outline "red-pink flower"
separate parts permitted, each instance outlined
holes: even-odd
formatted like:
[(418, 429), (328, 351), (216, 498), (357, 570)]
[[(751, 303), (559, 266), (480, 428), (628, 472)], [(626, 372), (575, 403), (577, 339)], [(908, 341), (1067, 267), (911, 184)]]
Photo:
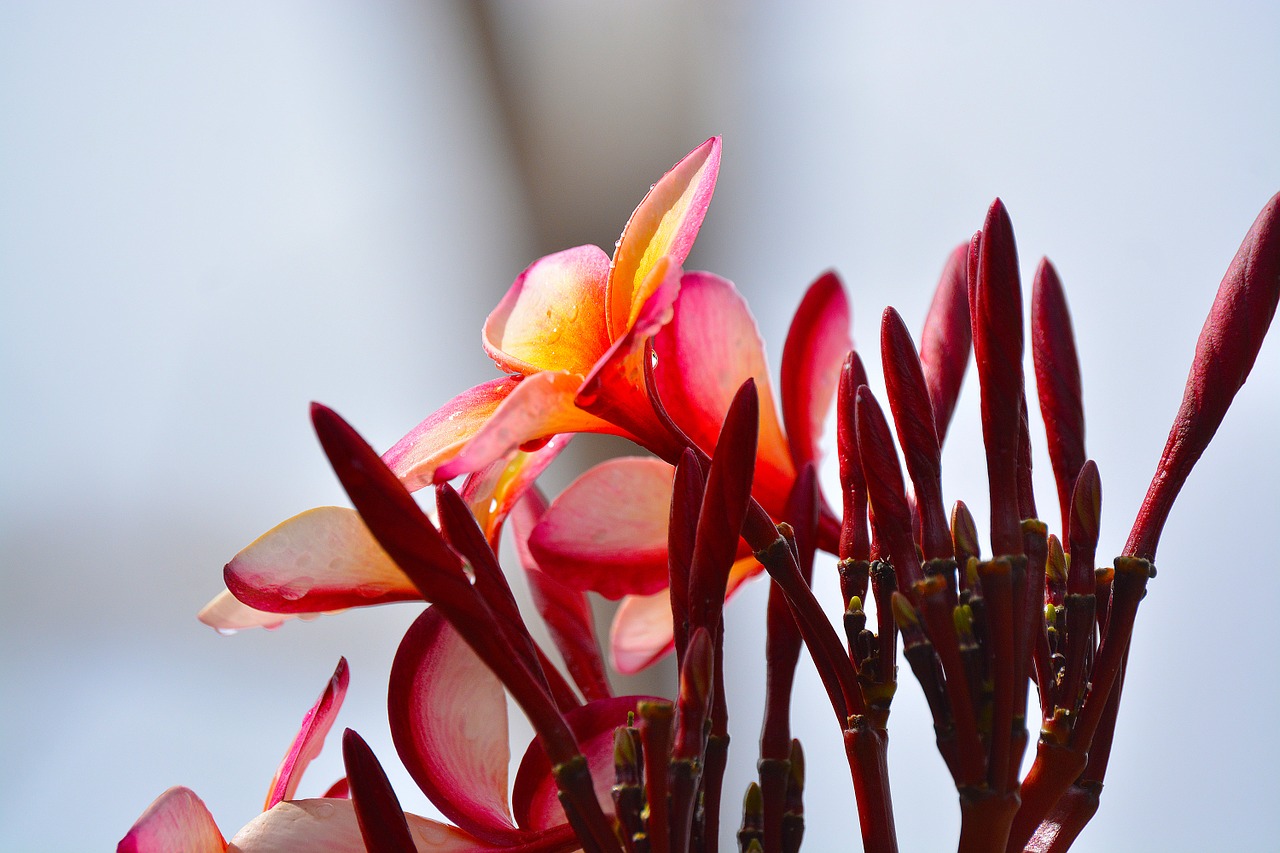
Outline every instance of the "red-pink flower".
[[(644, 381), (644, 344), (669, 317), (682, 279), (679, 267), (691, 248), (711, 198), (719, 166), (720, 140), (712, 138), (685, 157), (652, 188), (627, 222), (612, 260), (595, 246), (582, 246), (540, 259), (522, 273), (484, 326), (484, 348), (507, 375), (461, 393), (423, 421), (384, 455), (384, 460), (411, 490), (468, 473), (481, 480), (471, 489), (474, 507), (492, 536), (524, 489), (566, 442), (559, 435), (585, 431), (621, 434), (651, 446), (676, 447), (649, 408)], [(225, 630), (280, 623), (267, 613), (307, 616), (331, 610), (419, 597), (407, 579), (382, 553), (352, 511), (335, 508), (319, 508), (287, 520), (250, 545), (226, 566), (228, 592), (213, 600), (200, 615), (204, 622)]]

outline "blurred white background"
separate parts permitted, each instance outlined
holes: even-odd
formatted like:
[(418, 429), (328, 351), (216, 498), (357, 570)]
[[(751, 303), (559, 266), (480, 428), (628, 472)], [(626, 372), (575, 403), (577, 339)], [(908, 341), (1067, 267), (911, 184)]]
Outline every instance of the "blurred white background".
[[(280, 756), (341, 653), (352, 662), (352, 690), (338, 723), (361, 730), (389, 768), (407, 809), (429, 810), (393, 757), (383, 707), (390, 655), (417, 608), (402, 604), (222, 639), (193, 618), (221, 585), (221, 564), (264, 529), (305, 507), (345, 501), (308, 429), (306, 402), (323, 399), (384, 447), (454, 393), (494, 374), (478, 345), (481, 321), (517, 273), (538, 254), (587, 241), (609, 246), (649, 182), (713, 132), (726, 137), (720, 185), (691, 264), (732, 277), (750, 299), (776, 365), (790, 314), (809, 280), (833, 265), (846, 277), (855, 306), (855, 335), (873, 363), (880, 309), (893, 303), (917, 330), (947, 251), (978, 228), (990, 199), (1000, 194), (1015, 220), (1026, 281), (1043, 253), (1055, 260), (1069, 293), (1082, 355), (1090, 448), (1104, 479), (1103, 553), (1119, 549), (1163, 444), (1199, 328), (1222, 273), (1257, 211), (1280, 186), (1280, 9), (1257, 4), (1076, 5), (1069, 11), (988, 7), (663, 2), (645, 5), (440, 3), (0, 3), (0, 648), (0, 850), (108, 850), (163, 788), (184, 783), (204, 797), (228, 837), (255, 815)], [(1103, 806), (1077, 850), (1254, 849), (1280, 832), (1274, 621), (1280, 346), (1272, 340), (1172, 516), (1139, 627)], [(892, 722), (895, 802), (903, 851), (947, 849), (959, 814), (914, 682), (906, 675)], [(807, 850), (857, 849), (848, 773), (811, 668), (803, 668), (795, 723), (810, 756)], [(731, 604), (733, 754), (725, 796), (730, 812), (755, 764), (764, 583)], [(948, 496), (986, 511), (975, 383), (971, 374), (945, 457)], [(300, 791), (315, 796), (342, 772), (332, 744)], [(1046, 456), (1037, 455), (1042, 515), (1056, 521)], [(564, 458), (548, 482), (567, 483), (576, 462)]]

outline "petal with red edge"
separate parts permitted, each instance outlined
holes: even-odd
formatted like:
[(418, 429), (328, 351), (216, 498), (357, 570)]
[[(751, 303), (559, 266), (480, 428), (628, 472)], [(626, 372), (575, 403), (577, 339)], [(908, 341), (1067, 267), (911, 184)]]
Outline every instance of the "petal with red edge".
[[(602, 699), (571, 710), (565, 716), (587, 762), (601, 808), (608, 816), (614, 812), (611, 791), (615, 779), (614, 760), (614, 729), (628, 724), (628, 714), (634, 712), (641, 701), (652, 701), (655, 697), (641, 696), (624, 696)], [(564, 811), (558, 800), (556, 784), (546, 755), (539, 742), (535, 739), (526, 751), (517, 774), (513, 795), (514, 806), (520, 825), (531, 830), (545, 830), (566, 823)]]
[(494, 843), (514, 843), (524, 835), (513, 825), (507, 800), (507, 776), (509, 757), (506, 699), (500, 682), (435, 608), (430, 608), (412, 624), (399, 647), (392, 668), (388, 701), (389, 722), (396, 749), (406, 769), (441, 812), (471, 834)]
[(285, 521), (250, 544), (228, 563), (223, 574), (228, 588), (237, 599), (257, 610), (280, 613), (311, 613), (421, 598), (419, 591), (379, 545), (354, 509), (320, 506)]
[(833, 401), (843, 361), (853, 344), (850, 335), (851, 311), (843, 285), (835, 272), (826, 272), (810, 286), (793, 318), (783, 350), (781, 373), (782, 414), (793, 462), (797, 469), (819, 459), (819, 441), (827, 414)]
[(196, 794), (187, 788), (178, 786), (166, 790), (148, 807), (117, 846), (117, 853), (170, 853), (177, 850), (192, 853), (222, 853), (227, 845), (208, 809)]
[(224, 634), (231, 634), (241, 630), (258, 627), (273, 630), (291, 619), (313, 620), (322, 613), (293, 613), (283, 614), (257, 610), (241, 602), (228, 590), (223, 590), (198, 613), (197, 618), (203, 623)]
[(455, 397), (424, 420), (383, 455), (383, 460), (411, 491), (432, 485), (434, 472), (439, 465), (456, 455), (485, 425), (501, 404), (520, 385), (520, 377), (507, 376), (474, 387)]
[(674, 468), (662, 461), (650, 458), (626, 457), (606, 461), (583, 474), (554, 501), (530, 535), (527, 545), (540, 566), (557, 580), (574, 588), (595, 591), (613, 600), (627, 594), (648, 595), (667, 586), (667, 530)]
[[(674, 649), (672, 615), (668, 591), (664, 590), (649, 596), (626, 596), (615, 613), (610, 636), (610, 648), (613, 667), (623, 674), (635, 674), (649, 666)], [(737, 559), (731, 568), (727, 586), (726, 599), (730, 598), (745, 581), (761, 572), (763, 568), (753, 556)]]
[(770, 393), (764, 345), (746, 303), (729, 281), (707, 273), (685, 273), (673, 318), (653, 339), (657, 363), (654, 373), (660, 397), (674, 421), (708, 454), (714, 448), (722, 421), (739, 387), (749, 378), (755, 378), (760, 404), (760, 429), (754, 493), (772, 514), (782, 511), (796, 474)]
[(530, 452), (518, 451), (509, 458), (499, 460), (469, 476), (459, 494), (467, 504), (496, 554), (503, 522), (511, 510), (545, 469), (568, 445), (573, 435), (556, 435), (542, 448)]
[(719, 137), (708, 140), (676, 164), (649, 192), (631, 216), (618, 243), (608, 285), (608, 326), (611, 338), (617, 340), (631, 325), (648, 296), (642, 286), (654, 265), (664, 256), (671, 257), (675, 265), (683, 264), (698, 233), (713, 193), (720, 162), (721, 143)]
[(527, 375), (543, 370), (564, 370), (584, 376), (611, 345), (606, 325), (604, 303), (610, 260), (597, 246), (586, 245), (563, 251), (540, 259), (522, 273), (487, 319), (484, 328), (484, 346), (487, 353), (503, 371)]
[(304, 717), (299, 731), (276, 772), (264, 805), (266, 811), (281, 801), (293, 798), (305, 769), (314, 758), (318, 756), (323, 747), (324, 740), (331, 728), (347, 691), (349, 680), (349, 672), (346, 659), (341, 657), (335, 671), (316, 702)]
[(517, 450), (523, 445), (563, 433), (590, 432), (628, 436), (616, 427), (576, 407), (573, 401), (584, 380), (578, 375), (558, 372), (544, 371), (523, 379), (460, 453), (434, 470), (438, 483), (479, 470)]

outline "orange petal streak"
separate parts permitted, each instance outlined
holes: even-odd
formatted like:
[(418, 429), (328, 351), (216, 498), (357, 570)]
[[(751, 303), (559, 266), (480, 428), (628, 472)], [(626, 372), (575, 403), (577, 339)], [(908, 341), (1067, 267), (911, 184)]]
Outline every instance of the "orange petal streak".
[(660, 258), (668, 255), (676, 266), (683, 264), (698, 233), (713, 193), (720, 162), (721, 143), (719, 137), (708, 140), (681, 160), (653, 187), (633, 213), (620, 238), (608, 284), (608, 327), (611, 339), (618, 339), (634, 321), (647, 296), (642, 291), (642, 285)]

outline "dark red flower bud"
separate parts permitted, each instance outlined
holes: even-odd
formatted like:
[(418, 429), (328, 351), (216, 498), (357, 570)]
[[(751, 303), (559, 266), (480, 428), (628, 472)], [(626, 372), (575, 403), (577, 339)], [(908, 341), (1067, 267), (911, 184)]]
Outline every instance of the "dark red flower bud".
[(1154, 476), (1123, 553), (1153, 561), (1161, 532), (1173, 503), (1189, 473), (1215, 433), (1235, 395), (1250, 372), (1280, 299), (1280, 193), (1272, 197), (1257, 217), (1224, 276), (1197, 343), (1195, 355), (1183, 397)]
[(1049, 454), (1056, 481), (1062, 520), (1062, 534), (1067, 535), (1072, 490), (1085, 459), (1085, 425), (1079, 365), (1070, 316), (1060, 280), (1052, 264), (1045, 257), (1038, 267), (1033, 286), (1031, 309), (1031, 341), (1038, 397), (1047, 435)]
[(928, 312), (920, 339), (920, 358), (935, 418), (935, 426), (939, 445), (944, 442), (961, 387), (971, 348), (972, 336), (968, 295), (968, 279), (967, 270), (969, 245), (965, 243), (956, 247), (947, 260)]

